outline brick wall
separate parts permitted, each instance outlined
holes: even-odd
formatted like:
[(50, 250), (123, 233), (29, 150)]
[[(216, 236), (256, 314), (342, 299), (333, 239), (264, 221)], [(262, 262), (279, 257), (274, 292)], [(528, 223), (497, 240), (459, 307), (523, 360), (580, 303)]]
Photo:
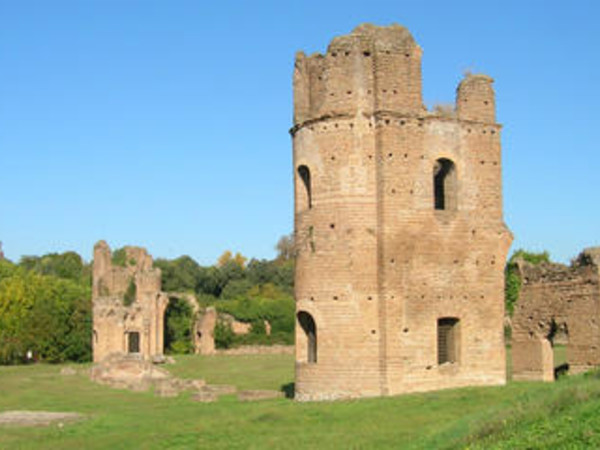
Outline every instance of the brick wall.
[[(128, 333), (139, 333), (139, 354), (146, 359), (163, 354), (164, 338), (163, 332), (164, 322), (164, 315), (169, 299), (167, 295), (161, 291), (161, 271), (153, 267), (152, 257), (141, 247), (125, 247), (126, 262), (124, 267), (114, 266), (111, 259), (111, 250), (106, 242), (100, 240), (94, 248), (92, 303), (93, 303), (93, 351), (94, 361), (97, 362), (112, 354), (128, 354)], [(135, 299), (131, 305), (124, 305), (125, 292), (131, 282), (135, 283), (136, 289)]]
[(567, 360), (571, 372), (578, 372), (600, 365), (600, 294), (599, 281), (600, 249), (592, 248), (583, 251), (571, 266), (559, 264), (542, 264), (535, 266), (522, 261), (517, 262), (522, 285), (512, 320), (513, 375), (517, 379), (547, 379), (546, 371), (539, 365), (535, 365), (530, 361), (541, 361), (539, 354), (541, 348), (530, 343), (541, 340), (556, 341), (557, 337), (561, 339), (558, 343), (567, 344)]
[[(494, 122), (494, 96), (490, 77), (472, 76), (463, 81), (457, 91), (458, 113), (443, 117), (426, 111), (421, 100), (421, 50), (406, 29), (397, 25), (385, 28), (362, 25), (346, 36), (334, 38), (325, 55), (297, 55), (294, 77), (295, 107), (293, 135), (295, 178), (295, 229), (298, 252), (296, 271), (296, 310), (310, 313), (316, 324), (318, 356), (316, 363), (307, 363), (307, 335), (298, 323), (296, 333), (296, 394), (300, 400), (382, 395), (476, 384), (502, 384), (505, 380), (503, 333), (503, 267), (512, 236), (503, 223), (500, 148), (500, 126)], [(437, 366), (437, 319), (452, 316), (460, 320), (460, 362)], [(452, 160), (456, 177), (456, 203), (451, 210), (434, 210), (434, 168), (439, 158)], [(302, 165), (310, 170), (310, 206), (305, 182), (297, 170)]]

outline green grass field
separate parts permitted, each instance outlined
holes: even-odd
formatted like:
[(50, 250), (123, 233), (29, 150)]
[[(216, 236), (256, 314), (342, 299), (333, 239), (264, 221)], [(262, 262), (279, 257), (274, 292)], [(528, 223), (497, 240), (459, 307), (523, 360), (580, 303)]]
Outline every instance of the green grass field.
[[(86, 420), (63, 426), (30, 428), (0, 427), (0, 449), (38, 448), (67, 449), (112, 448), (203, 448), (208, 449), (231, 448), (343, 448), (363, 449), (378, 448), (570, 448), (600, 448), (600, 377), (595, 375), (566, 377), (555, 383), (510, 383), (505, 387), (468, 388), (387, 398), (317, 403), (298, 403), (285, 399), (244, 403), (231, 396), (222, 397), (217, 403), (205, 404), (192, 401), (188, 393), (176, 398), (157, 398), (151, 392), (139, 393), (116, 390), (94, 384), (83, 374), (60, 376), (61, 366), (33, 365), (0, 368), (0, 410), (38, 410), (79, 412), (88, 416)], [(178, 357), (176, 364), (169, 367), (176, 376), (203, 378), (213, 384), (235, 384), (241, 389), (278, 389), (293, 382), (293, 357), (288, 355), (257, 355), (253, 356)]]

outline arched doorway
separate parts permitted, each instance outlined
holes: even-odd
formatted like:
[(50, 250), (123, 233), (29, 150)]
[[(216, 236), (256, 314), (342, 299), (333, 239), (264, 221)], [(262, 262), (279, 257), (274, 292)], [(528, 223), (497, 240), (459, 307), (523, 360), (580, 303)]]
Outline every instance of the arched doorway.
[(306, 353), (305, 362), (312, 363), (317, 363), (317, 333), (315, 321), (311, 315), (304, 311), (300, 311), (297, 315), (298, 322), (303, 332), (303, 340), (305, 341)]

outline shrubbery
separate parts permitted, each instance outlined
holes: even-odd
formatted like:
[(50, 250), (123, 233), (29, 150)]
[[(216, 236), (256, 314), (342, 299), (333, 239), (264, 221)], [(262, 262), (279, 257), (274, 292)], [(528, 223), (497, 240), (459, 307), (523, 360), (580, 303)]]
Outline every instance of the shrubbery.
[[(294, 344), (294, 320), (295, 304), (292, 296), (284, 293), (271, 284), (267, 284), (261, 287), (256, 286), (250, 289), (246, 294), (235, 299), (226, 299), (216, 302), (216, 307), (219, 312), (230, 314), (238, 320), (252, 324), (250, 333), (243, 335), (234, 335), (230, 345), (254, 345), (259, 344), (263, 345), (276, 344)], [(271, 325), (271, 335), (266, 335), (265, 320)]]
[[(294, 316), (293, 283), (294, 263), (293, 240), (289, 237), (284, 237), (278, 244), (279, 256), (273, 261), (252, 259), (247, 265), (245, 257), (238, 253), (224, 252), (215, 266), (203, 267), (199, 265), (189, 256), (183, 256), (173, 260), (157, 259), (154, 264), (161, 269), (163, 290), (173, 292), (183, 292), (194, 293), (201, 307), (215, 306), (220, 313), (226, 313), (241, 321), (251, 323), (251, 332), (245, 335), (235, 335), (226, 321), (221, 320), (217, 323), (215, 333), (215, 343), (218, 348), (225, 348), (245, 344), (271, 344), (275, 343), (292, 344), (294, 339)], [(167, 327), (180, 327), (167, 332), (182, 333), (187, 325), (167, 323)], [(271, 334), (267, 337), (265, 327), (265, 319), (271, 326)]]
[(177, 354), (187, 354), (193, 352), (193, 344), (192, 340), (193, 322), (194, 318), (191, 306), (184, 300), (177, 298), (171, 298), (165, 314), (164, 347), (166, 353)]
[(521, 259), (531, 264), (537, 265), (543, 263), (550, 263), (550, 258), (549, 253), (546, 251), (538, 253), (532, 252), (528, 252), (522, 249), (519, 249), (514, 252), (507, 263), (505, 270), (505, 302), (508, 313), (512, 316), (514, 310), (514, 306), (518, 299), (521, 287), (521, 281), (517, 269), (517, 260)]
[(31, 352), (33, 359), (51, 362), (74, 361), (88, 361), (91, 357), (91, 294), (89, 286), (71, 280), (49, 275), (42, 275), (33, 270), (27, 270), (22, 267), (10, 267), (6, 262), (2, 262), (0, 272), (0, 364), (11, 364), (25, 361), (27, 353)]

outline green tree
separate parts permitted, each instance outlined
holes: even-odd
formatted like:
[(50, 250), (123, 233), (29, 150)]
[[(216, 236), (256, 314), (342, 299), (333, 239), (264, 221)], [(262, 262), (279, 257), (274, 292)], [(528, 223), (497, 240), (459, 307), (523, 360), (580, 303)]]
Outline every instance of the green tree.
[(122, 267), (126, 267), (127, 263), (127, 256), (125, 247), (120, 247), (122, 248), (115, 249), (112, 253), (111, 261), (114, 266)]
[(135, 302), (137, 297), (137, 286), (134, 278), (130, 277), (127, 288), (124, 294), (123, 301), (123, 305), (125, 306), (129, 306)]
[(195, 292), (203, 275), (202, 269), (195, 260), (188, 256), (184, 255), (179, 257), (174, 260), (158, 259), (154, 262), (155, 267), (160, 268), (162, 273), (162, 289), (169, 292)]
[(90, 277), (91, 273), (90, 266), (84, 263), (83, 259), (75, 252), (69, 251), (61, 254), (55, 253), (46, 254), (40, 257), (36, 256), (23, 256), (18, 265), (28, 271), (34, 271), (43, 275), (49, 275), (82, 283), (91, 283)]
[(69, 359), (78, 361), (87, 360), (91, 353), (91, 313), (90, 288), (66, 279), (41, 275), (33, 271), (26, 271), (21, 269), (11, 276), (0, 280), (0, 363), (20, 363), (28, 351), (32, 351), (36, 359), (52, 362), (57, 362)]
[(18, 270), (19, 270), (18, 266), (17, 266), (11, 262), (5, 259), (0, 259), (0, 280), (13, 276), (14, 273)]
[(235, 339), (235, 335), (232, 330), (230, 324), (223, 320), (218, 320), (215, 326), (214, 333), (215, 346), (218, 348), (222, 348), (226, 349), (231, 347), (233, 344)]
[(164, 333), (165, 343), (165, 350), (167, 353), (184, 354), (193, 352), (192, 335), (194, 317), (193, 312), (190, 306), (185, 300), (177, 298), (171, 298), (165, 313), (165, 328)]
[(253, 287), (251, 281), (244, 278), (240, 279), (234, 279), (228, 282), (222, 291), (221, 298), (226, 299), (233, 299), (242, 297), (246, 295), (249, 290)]

